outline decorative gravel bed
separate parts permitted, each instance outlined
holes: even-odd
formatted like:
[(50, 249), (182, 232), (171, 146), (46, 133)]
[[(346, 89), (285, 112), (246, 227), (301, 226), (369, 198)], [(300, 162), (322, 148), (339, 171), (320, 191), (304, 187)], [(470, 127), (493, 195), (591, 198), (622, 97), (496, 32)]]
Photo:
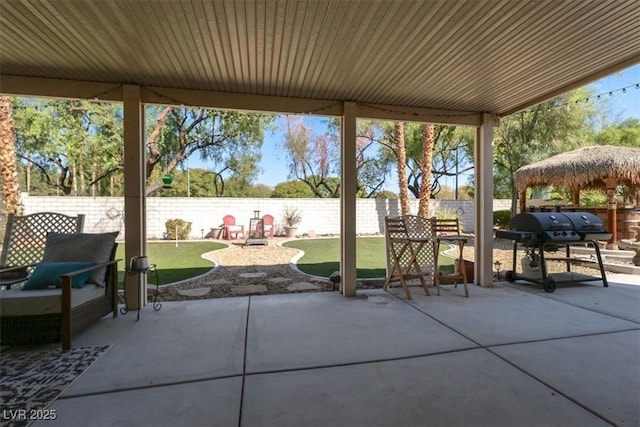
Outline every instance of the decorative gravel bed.
[[(227, 248), (203, 255), (215, 262), (218, 266), (206, 274), (186, 281), (160, 287), (157, 301), (173, 301), (217, 298), (247, 295), (276, 294), (308, 292), (320, 292), (333, 291), (333, 284), (325, 279), (313, 278), (297, 271), (290, 266), (290, 262), (299, 252), (295, 249), (277, 245), (286, 239), (277, 237), (269, 240), (268, 246), (243, 246), (238, 241)], [(511, 269), (512, 261), (512, 242), (494, 239), (493, 261), (500, 261), (500, 272), (502, 277), (505, 270)], [(383, 279), (370, 281), (358, 281), (357, 289), (382, 288)], [(599, 275), (597, 269), (574, 265), (574, 271), (590, 275)], [(474, 259), (474, 248), (471, 243), (464, 248), (464, 258), (470, 260)], [(550, 263), (550, 272), (563, 271), (564, 263)], [(149, 299), (153, 301), (156, 291), (155, 286), (149, 285)], [(307, 284), (315, 285), (314, 289), (300, 290), (295, 289), (311, 287)], [(451, 256), (457, 256), (457, 248), (451, 251)], [(518, 250), (518, 257), (524, 256), (524, 251)]]
[[(293, 257), (299, 253), (296, 249), (277, 246), (283, 239), (275, 238), (270, 240), (268, 246), (244, 246), (240, 243), (234, 243), (228, 248), (208, 253), (203, 255), (216, 263), (217, 267), (206, 274), (186, 281), (160, 287), (158, 301), (173, 301), (227, 297), (243, 295), (270, 294), (278, 294), (300, 292), (288, 290), (287, 286), (300, 282), (307, 282), (316, 285), (318, 289), (304, 292), (332, 291), (333, 284), (326, 280), (315, 279), (300, 273), (292, 268), (289, 264)], [(189, 291), (211, 288), (205, 295), (189, 295)], [(149, 299), (155, 297), (155, 286), (149, 286)], [(256, 288), (256, 292), (249, 292), (252, 286)], [(267, 290), (257, 291), (261, 288)]]

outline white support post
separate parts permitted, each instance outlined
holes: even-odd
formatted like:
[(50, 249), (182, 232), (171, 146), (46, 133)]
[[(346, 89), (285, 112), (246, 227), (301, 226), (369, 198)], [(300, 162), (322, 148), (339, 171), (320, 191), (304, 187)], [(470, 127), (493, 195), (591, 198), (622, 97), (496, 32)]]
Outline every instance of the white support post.
[(341, 209), (341, 246), (340, 269), (342, 292), (344, 296), (356, 296), (356, 194), (357, 182), (356, 159), (356, 104), (351, 102), (345, 102), (342, 121), (341, 156), (341, 197), (340, 201)]
[(493, 153), (492, 146), (494, 126), (499, 125), (499, 121), (495, 116), (488, 114), (483, 114), (481, 126), (477, 128), (474, 150), (475, 154), (475, 207), (476, 211), (475, 234), (475, 273), (474, 282), (478, 285), (484, 287), (493, 287)]
[[(145, 193), (146, 179), (146, 169), (144, 135), (144, 107), (141, 101), (140, 87), (135, 85), (124, 85), (122, 94), (124, 114), (124, 181), (125, 197), (124, 201), (125, 219), (125, 265), (128, 269), (128, 262), (132, 257), (146, 255), (146, 197)], [(137, 310), (146, 304), (146, 274), (139, 273), (134, 275), (125, 274), (125, 291), (128, 310)], [(138, 274), (143, 274), (138, 283)]]

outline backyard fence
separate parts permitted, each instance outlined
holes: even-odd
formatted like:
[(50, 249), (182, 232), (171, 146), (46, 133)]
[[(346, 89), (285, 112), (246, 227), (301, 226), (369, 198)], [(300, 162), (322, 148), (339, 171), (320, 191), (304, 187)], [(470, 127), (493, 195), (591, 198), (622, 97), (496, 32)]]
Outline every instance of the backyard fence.
[[(302, 220), (298, 227), (297, 234), (318, 235), (338, 235), (340, 231), (340, 199), (226, 198), (180, 198), (148, 197), (146, 201), (147, 235), (148, 239), (162, 239), (166, 237), (165, 221), (173, 219), (180, 219), (192, 223), (190, 239), (210, 238), (212, 230), (220, 226), (225, 215), (234, 215), (237, 223), (248, 228), (250, 220), (258, 210), (260, 216), (270, 213), (275, 219), (276, 234), (284, 227), (283, 217), (287, 208), (297, 208), (301, 214)], [(124, 236), (124, 197), (75, 197), (31, 196), (23, 194), (25, 214), (44, 211), (53, 211), (69, 215), (85, 214), (85, 232), (93, 232), (120, 231), (119, 239)], [(384, 234), (384, 215), (398, 215), (400, 211), (398, 200), (375, 199), (357, 199), (356, 204), (356, 232), (360, 235), (371, 235)], [(458, 215), (465, 232), (474, 232), (475, 222), (475, 210), (473, 201), (431, 200), (431, 214), (441, 211)], [(511, 200), (494, 200), (494, 210), (510, 209)], [(411, 200), (412, 214), (417, 212), (418, 200)]]

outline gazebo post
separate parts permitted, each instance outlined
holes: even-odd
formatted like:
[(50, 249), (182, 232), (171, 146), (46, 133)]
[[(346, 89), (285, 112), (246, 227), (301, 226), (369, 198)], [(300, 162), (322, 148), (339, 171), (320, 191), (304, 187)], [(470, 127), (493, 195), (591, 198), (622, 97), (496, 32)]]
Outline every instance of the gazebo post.
[(606, 186), (607, 202), (607, 225), (608, 229), (612, 234), (611, 240), (607, 246), (608, 249), (618, 249), (617, 242), (617, 200), (616, 195), (617, 179), (613, 178), (607, 178), (603, 180)]
[(572, 204), (575, 206), (579, 206), (580, 202), (580, 188), (578, 187), (573, 187), (572, 190)]
[(520, 213), (526, 212), (526, 186), (525, 189), (522, 190), (519, 195), (520, 201)]

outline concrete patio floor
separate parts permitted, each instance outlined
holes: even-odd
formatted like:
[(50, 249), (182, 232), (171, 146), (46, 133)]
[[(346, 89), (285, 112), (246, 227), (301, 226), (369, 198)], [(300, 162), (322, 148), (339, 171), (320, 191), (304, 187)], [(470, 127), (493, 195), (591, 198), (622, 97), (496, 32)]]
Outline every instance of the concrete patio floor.
[(413, 300), (407, 301), (401, 289), (359, 291), (357, 297), (347, 299), (334, 292), (242, 297), (165, 303), (159, 312), (145, 306), (137, 323), (135, 312), (113, 319), (107, 317), (74, 339), (74, 346), (113, 344), (111, 349), (94, 364), (50, 407), (58, 412), (55, 422), (47, 421), (45, 425), (78, 426), (354, 426), (593, 426), (604, 425), (637, 426), (640, 421), (640, 287), (613, 282), (606, 289), (597, 281), (578, 285), (559, 285), (555, 293), (547, 294), (535, 285), (498, 283), (493, 289), (469, 285), (470, 298), (464, 298), (461, 287), (445, 286), (441, 296), (424, 296), (420, 288), (412, 288)]

